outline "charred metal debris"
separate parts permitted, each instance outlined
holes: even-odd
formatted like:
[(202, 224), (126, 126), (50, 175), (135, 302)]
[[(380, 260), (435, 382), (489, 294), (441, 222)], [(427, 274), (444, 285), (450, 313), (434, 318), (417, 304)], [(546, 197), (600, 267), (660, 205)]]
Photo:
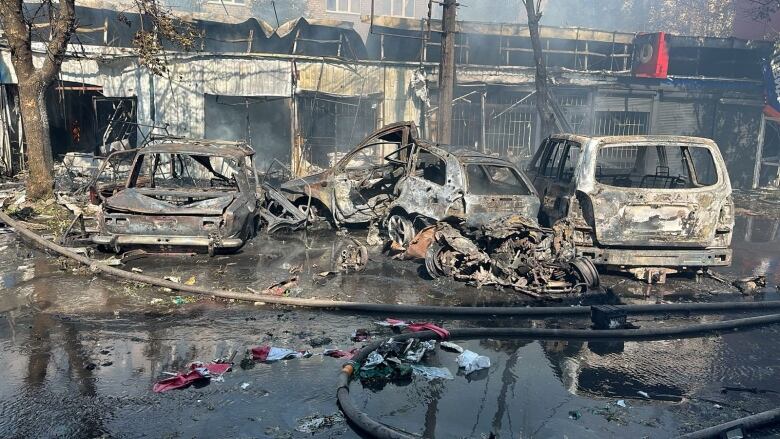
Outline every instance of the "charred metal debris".
[(563, 295), (579, 293), (599, 286), (599, 275), (591, 260), (576, 256), (573, 238), (573, 228), (568, 221), (559, 221), (550, 230), (539, 227), (535, 221), (516, 214), (491, 218), (485, 222), (479, 222), (484, 216), (476, 215), (466, 220), (442, 221), (421, 231), (405, 251), (406, 257), (423, 259), (428, 273), (433, 278), (448, 277), (477, 286), (494, 286), (508, 288), (536, 298), (546, 295)]

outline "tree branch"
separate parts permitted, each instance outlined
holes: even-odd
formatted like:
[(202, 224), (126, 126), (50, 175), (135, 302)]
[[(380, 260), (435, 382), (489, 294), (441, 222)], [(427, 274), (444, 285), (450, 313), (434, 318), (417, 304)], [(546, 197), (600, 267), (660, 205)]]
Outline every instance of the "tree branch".
[[(51, 38), (46, 48), (46, 57), (43, 65), (40, 70), (40, 79), (46, 86), (53, 81), (59, 72), (66, 53), (67, 47), (71, 36), (75, 29), (75, 21), (76, 21), (74, 0), (60, 0), (56, 19), (51, 29)], [(53, 8), (52, 3), (48, 7)]]

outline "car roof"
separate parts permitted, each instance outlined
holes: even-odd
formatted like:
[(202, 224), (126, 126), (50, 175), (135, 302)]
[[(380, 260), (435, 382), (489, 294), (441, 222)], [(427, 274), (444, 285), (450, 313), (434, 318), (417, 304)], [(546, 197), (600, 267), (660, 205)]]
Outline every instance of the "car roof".
[(472, 163), (493, 164), (514, 167), (514, 165), (509, 161), (499, 157), (490, 155), (476, 151), (467, 149), (459, 149), (452, 152), (451, 153), (460, 161), (467, 164)]
[(713, 140), (706, 138), (690, 136), (666, 135), (635, 135), (613, 136), (592, 136), (564, 133), (552, 134), (550, 138), (564, 139), (571, 140), (583, 144), (583, 145), (594, 140), (602, 145), (611, 144), (640, 143), (685, 143), (696, 144), (715, 145)]
[(188, 139), (179, 141), (165, 142), (149, 145), (140, 149), (139, 153), (143, 154), (156, 153), (179, 153), (184, 154), (214, 156), (235, 158), (239, 159), (248, 156), (252, 156), (255, 152), (248, 144), (241, 142), (237, 142), (214, 140), (192, 140)]

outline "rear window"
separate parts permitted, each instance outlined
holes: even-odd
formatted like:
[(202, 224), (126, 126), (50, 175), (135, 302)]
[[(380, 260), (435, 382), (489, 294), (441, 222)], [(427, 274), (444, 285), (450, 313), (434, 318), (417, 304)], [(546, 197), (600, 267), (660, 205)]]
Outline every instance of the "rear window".
[(469, 193), (476, 195), (530, 195), (531, 191), (515, 169), (507, 166), (472, 164), (466, 166)]
[(709, 149), (703, 146), (687, 145), (623, 145), (619, 146), (604, 146), (599, 151), (596, 166), (596, 180), (600, 183), (617, 187), (663, 189), (684, 189), (711, 186), (718, 182), (717, 171), (713, 157)]

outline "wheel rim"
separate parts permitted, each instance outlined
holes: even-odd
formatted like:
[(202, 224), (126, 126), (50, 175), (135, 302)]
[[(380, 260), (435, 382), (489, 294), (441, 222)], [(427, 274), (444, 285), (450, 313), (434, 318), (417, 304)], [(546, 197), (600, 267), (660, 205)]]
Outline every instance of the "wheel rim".
[(388, 221), (388, 234), (391, 239), (398, 244), (402, 245), (404, 247), (408, 246), (414, 236), (414, 226), (410, 220), (400, 215), (392, 215)]

